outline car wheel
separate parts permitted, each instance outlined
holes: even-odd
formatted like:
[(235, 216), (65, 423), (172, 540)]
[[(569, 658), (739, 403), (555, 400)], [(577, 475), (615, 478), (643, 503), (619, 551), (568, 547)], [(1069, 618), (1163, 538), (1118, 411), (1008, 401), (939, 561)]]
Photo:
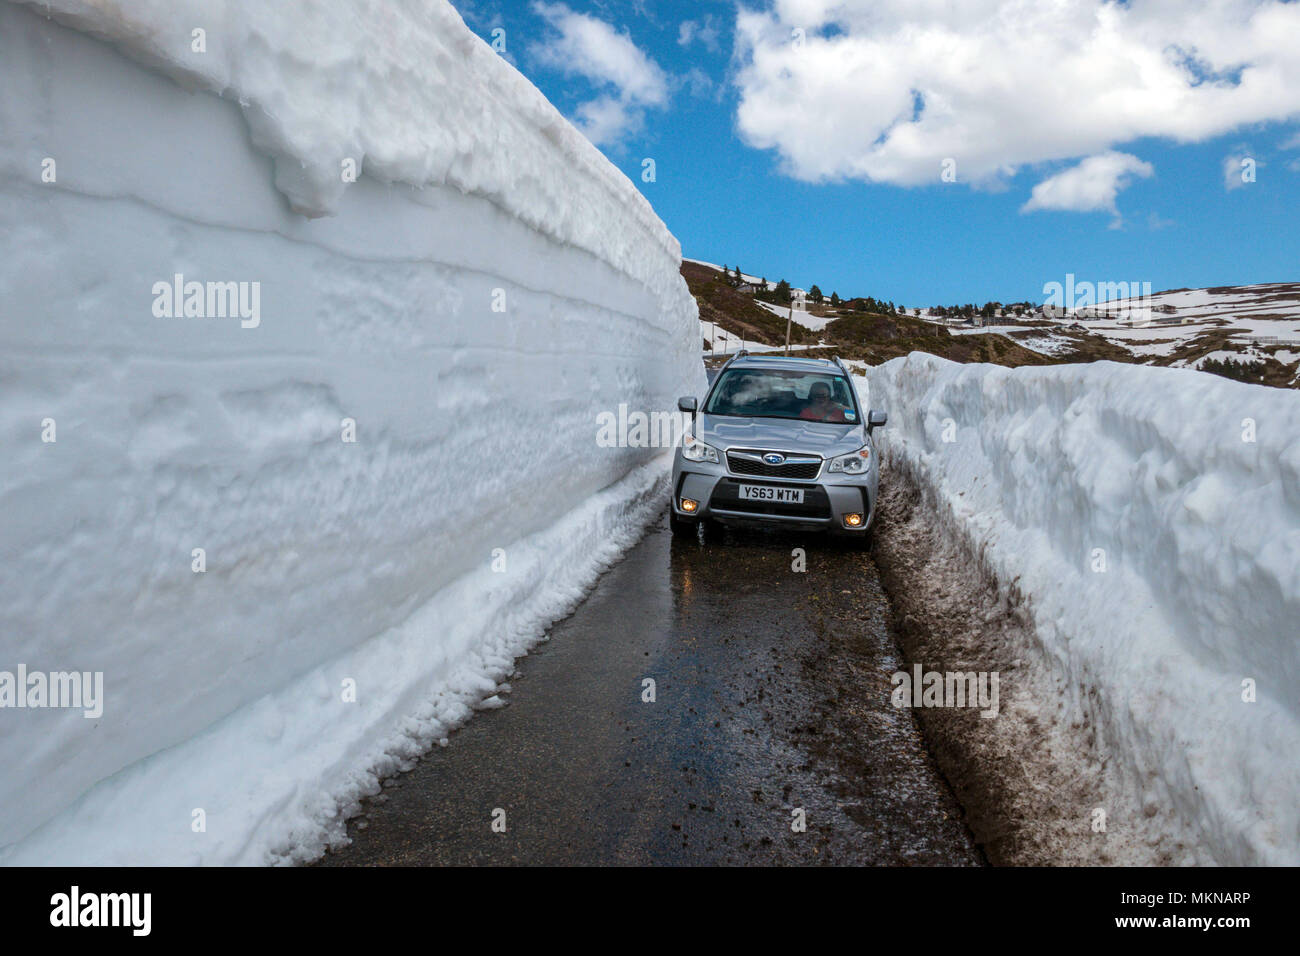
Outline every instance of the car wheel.
[(670, 508), (669, 517), (669, 522), (671, 531), (674, 536), (694, 538), (697, 536), (697, 522), (692, 520), (683, 519), (678, 516), (675, 511)]
[(711, 518), (706, 517), (701, 520), (706, 541), (719, 541), (723, 536), (723, 525), (716, 520)]

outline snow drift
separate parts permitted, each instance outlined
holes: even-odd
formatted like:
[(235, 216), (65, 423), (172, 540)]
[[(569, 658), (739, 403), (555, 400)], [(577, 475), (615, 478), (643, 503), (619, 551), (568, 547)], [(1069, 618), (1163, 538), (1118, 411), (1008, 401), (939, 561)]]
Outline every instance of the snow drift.
[(441, 0), (341, 0), (327, 4), (181, 0), (0, 1), (0, 640), (0, 670), (103, 672), (104, 714), (93, 720), (72, 709), (0, 709), (0, 854), (6, 863), (254, 863), (310, 856), (335, 835), (354, 798), (465, 717), (552, 620), (566, 612), (658, 507), (666, 468), (651, 449), (597, 447), (597, 414), (619, 408), (666, 409), (703, 386), (696, 308), (679, 274), (680, 248), (636, 189)]
[[(1023, 652), (1050, 670), (1067, 692), (1069, 712), (1095, 727), (1108, 778), (1098, 782), (1099, 806), (1136, 808), (1135, 819), (1124, 822), (1151, 848), (1164, 848), (1175, 862), (1300, 864), (1300, 695), (1300, 463), (1300, 403), (1293, 392), (1242, 384), (1192, 371), (1108, 364), (1012, 369), (989, 365), (959, 365), (919, 352), (868, 371), (872, 406), (887, 409), (891, 421), (880, 437), (888, 467), (918, 483), (937, 520), (1004, 585), (1026, 596), (1039, 643)], [(1253, 682), (1257, 699), (1248, 703), (1245, 681)]]

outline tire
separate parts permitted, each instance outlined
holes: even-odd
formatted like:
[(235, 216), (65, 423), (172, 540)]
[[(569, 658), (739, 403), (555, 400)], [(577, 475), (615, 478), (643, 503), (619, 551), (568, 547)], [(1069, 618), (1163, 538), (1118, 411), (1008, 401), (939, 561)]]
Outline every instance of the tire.
[(690, 520), (679, 518), (674, 510), (670, 506), (669, 518), (670, 530), (675, 537), (689, 538), (694, 539), (697, 535), (697, 522)]

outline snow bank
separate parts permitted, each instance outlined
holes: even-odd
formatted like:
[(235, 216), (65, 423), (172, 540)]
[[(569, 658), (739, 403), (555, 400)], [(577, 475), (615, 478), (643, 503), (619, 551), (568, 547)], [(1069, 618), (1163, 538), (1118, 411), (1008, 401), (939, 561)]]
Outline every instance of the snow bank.
[[(1040, 644), (1023, 649), (1059, 676), (1076, 719), (1096, 727), (1110, 785), (1122, 791), (1108, 802), (1099, 780), (1098, 805), (1140, 807), (1145, 819), (1124, 822), (1181, 862), (1300, 864), (1300, 712), (1300, 526), (1300, 402), (1292, 392), (1237, 383), (1188, 371), (1107, 363), (1012, 370), (990, 365), (958, 365), (920, 352), (870, 370), (871, 405), (889, 411), (889, 428), (880, 434), (888, 466), (918, 481), (937, 520), (965, 542), (1004, 586), (1027, 596)], [(1243, 701), (1243, 680), (1255, 682), (1257, 701)]]
[[(257, 3), (43, 0), (28, 6), (0, 3), (0, 671), (104, 672), (104, 714), (92, 720), (71, 709), (0, 709), (0, 858), (7, 862), (257, 862), (309, 855), (331, 836), (357, 795), (465, 717), (550, 621), (565, 613), (657, 508), (665, 466), (655, 449), (597, 447), (598, 413), (619, 408), (666, 409), (703, 387), (696, 308), (679, 273), (680, 248), (634, 187), (442, 2)], [(177, 274), (217, 297), (167, 302)], [(194, 28), (206, 29), (206, 54), (190, 52)], [(364, 174), (346, 183), (349, 158)]]

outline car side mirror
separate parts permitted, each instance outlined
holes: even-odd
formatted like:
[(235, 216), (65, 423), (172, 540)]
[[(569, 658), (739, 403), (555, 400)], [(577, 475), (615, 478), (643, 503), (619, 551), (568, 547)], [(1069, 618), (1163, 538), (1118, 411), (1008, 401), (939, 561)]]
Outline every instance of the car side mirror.
[(680, 411), (693, 414), (697, 411), (698, 405), (697, 399), (692, 396), (684, 396), (679, 398), (678, 403), (678, 407)]
[(884, 426), (887, 422), (887, 415), (884, 411), (876, 410), (869, 410), (867, 430), (869, 434), (874, 428)]

